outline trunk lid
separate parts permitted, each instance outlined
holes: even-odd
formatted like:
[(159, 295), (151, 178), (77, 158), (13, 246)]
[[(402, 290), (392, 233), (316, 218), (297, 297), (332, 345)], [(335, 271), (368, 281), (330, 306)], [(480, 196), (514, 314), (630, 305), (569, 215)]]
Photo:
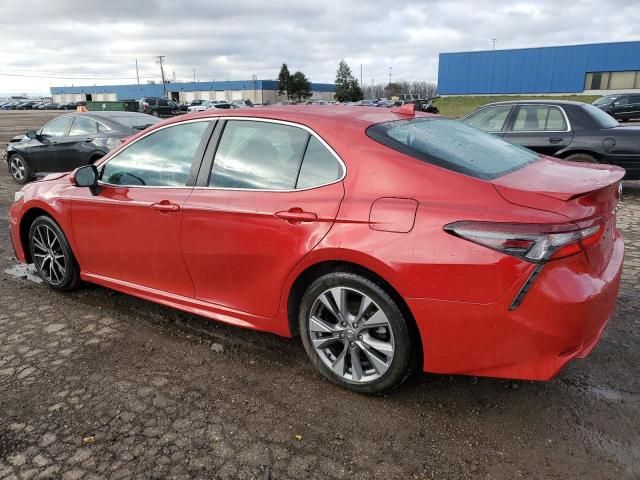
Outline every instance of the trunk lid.
[(625, 172), (622, 168), (610, 165), (575, 163), (548, 157), (543, 158), (521, 169), (491, 181), (499, 194), (507, 201), (513, 204), (553, 212), (565, 216), (567, 221), (580, 225), (589, 220), (600, 218), (603, 226), (600, 240), (586, 249), (589, 261), (598, 273), (603, 270), (610, 257), (615, 237), (615, 213), (619, 200), (619, 186)]

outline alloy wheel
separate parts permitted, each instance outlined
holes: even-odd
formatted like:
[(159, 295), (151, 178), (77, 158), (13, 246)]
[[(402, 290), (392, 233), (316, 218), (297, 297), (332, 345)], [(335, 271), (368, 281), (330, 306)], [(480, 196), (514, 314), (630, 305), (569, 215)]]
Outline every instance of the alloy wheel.
[(394, 357), (394, 337), (392, 327), (384, 311), (366, 294), (353, 288), (335, 287), (322, 292), (313, 303), (308, 320), (310, 340), (322, 362), (341, 378), (356, 383), (367, 383), (378, 379), (385, 374), (390, 367)]
[(54, 285), (58, 285), (64, 281), (66, 270), (66, 260), (60, 240), (54, 230), (44, 223), (36, 226), (33, 232), (32, 239), (33, 257), (35, 265), (40, 274), (49, 282)]
[(22, 181), (25, 176), (25, 167), (24, 163), (20, 157), (13, 156), (10, 162), (10, 172), (13, 177), (17, 180)]

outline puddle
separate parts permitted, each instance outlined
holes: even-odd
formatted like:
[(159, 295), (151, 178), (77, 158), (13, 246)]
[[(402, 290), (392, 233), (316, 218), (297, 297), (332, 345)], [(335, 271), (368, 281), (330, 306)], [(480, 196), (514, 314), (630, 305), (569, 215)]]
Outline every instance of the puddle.
[(623, 397), (622, 393), (618, 391), (604, 387), (590, 387), (590, 391), (597, 396), (603, 399), (613, 401), (620, 401)]
[(24, 264), (17, 264), (3, 271), (8, 274), (16, 278), (25, 279), (33, 282), (38, 284), (42, 283), (42, 279), (38, 276), (33, 265), (31, 264), (28, 265)]

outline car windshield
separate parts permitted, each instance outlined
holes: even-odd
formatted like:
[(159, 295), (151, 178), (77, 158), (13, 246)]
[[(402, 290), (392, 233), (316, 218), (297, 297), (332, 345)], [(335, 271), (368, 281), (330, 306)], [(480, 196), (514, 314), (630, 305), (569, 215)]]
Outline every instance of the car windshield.
[(488, 180), (496, 178), (518, 169), (538, 159), (540, 155), (523, 147), (511, 144), (495, 136), (453, 120), (438, 118), (418, 118), (410, 120), (399, 120), (373, 125), (367, 129), (367, 136), (393, 149), (420, 160), (460, 173), (473, 177)]
[(618, 95), (607, 95), (609, 96), (605, 96), (598, 99), (593, 102), (593, 105), (607, 105), (613, 102), (617, 97), (618, 99)]
[(116, 116), (110, 117), (110, 120), (134, 129), (141, 129), (154, 124), (160, 121), (160, 119), (156, 117), (149, 115), (134, 115), (126, 116)]
[(620, 124), (615, 119), (608, 114), (602, 110), (592, 105), (586, 104), (583, 107), (599, 126), (604, 129), (617, 127)]

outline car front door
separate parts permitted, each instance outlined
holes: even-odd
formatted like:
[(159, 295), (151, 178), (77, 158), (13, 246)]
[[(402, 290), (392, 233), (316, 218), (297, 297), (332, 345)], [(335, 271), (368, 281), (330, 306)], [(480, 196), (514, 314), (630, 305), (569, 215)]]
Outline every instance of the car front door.
[(59, 142), (66, 134), (72, 118), (66, 114), (55, 118), (48, 123), (39, 131), (36, 139), (31, 141), (27, 150), (28, 162), (33, 172), (55, 172), (64, 171), (59, 164), (58, 147)]
[(196, 299), (212, 303), (241, 312), (271, 318), (277, 314), (281, 292), (287, 276), (298, 262), (318, 244), (332, 226), (344, 193), (342, 180), (346, 168), (328, 145), (305, 128), (278, 122), (234, 119), (221, 122), (211, 141), (198, 178), (198, 185), (185, 204), (182, 231), (183, 255), (194, 283)]
[(98, 125), (96, 121), (84, 116), (78, 115), (73, 117), (73, 120), (67, 134), (58, 140), (58, 162), (64, 171), (70, 171), (89, 162), (90, 156), (96, 152), (96, 148), (93, 142), (98, 134)]
[(75, 242), (82, 272), (89, 277), (122, 285), (130, 284), (186, 297), (193, 297), (193, 285), (182, 257), (181, 246), (182, 207), (193, 188), (197, 169), (213, 126), (211, 121), (201, 120), (167, 126), (153, 131), (129, 145), (99, 166), (101, 180), (99, 192), (92, 192), (86, 188), (75, 189), (72, 200), (72, 223)]
[(636, 118), (640, 117), (640, 95), (629, 95), (628, 116), (629, 119)]
[(566, 115), (560, 107), (552, 105), (538, 104), (530, 104), (528, 105), (519, 105), (509, 120), (506, 132), (503, 137), (506, 141), (524, 146), (541, 154), (552, 156), (569, 145), (574, 137)]
[(621, 96), (616, 98), (612, 105), (611, 109), (611, 113), (614, 118), (621, 119), (627, 119), (629, 116), (629, 96)]

